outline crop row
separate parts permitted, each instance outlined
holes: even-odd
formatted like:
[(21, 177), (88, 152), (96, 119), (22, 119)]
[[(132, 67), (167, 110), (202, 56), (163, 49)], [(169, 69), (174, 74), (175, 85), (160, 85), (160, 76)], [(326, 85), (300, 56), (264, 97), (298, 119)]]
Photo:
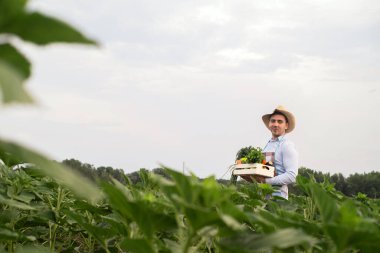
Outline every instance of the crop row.
[(236, 187), (218, 184), (212, 176), (201, 181), (194, 176), (186, 176), (174, 170), (166, 169), (170, 179), (144, 171), (140, 172), (141, 182), (137, 184), (128, 183), (124, 185), (115, 180), (108, 182), (98, 182), (94, 198), (85, 198), (75, 195), (67, 188), (44, 174), (38, 168), (16, 169), (1, 164), (0, 169), (0, 250), (8, 252), (182, 252), (374, 252), (380, 252), (380, 226), (379, 203), (359, 193), (355, 198), (349, 198), (334, 189), (333, 185), (328, 182), (317, 183), (312, 179), (297, 177), (297, 184), (304, 194), (300, 196), (291, 196), (289, 201), (278, 198), (267, 198), (273, 190), (268, 184), (240, 184)]

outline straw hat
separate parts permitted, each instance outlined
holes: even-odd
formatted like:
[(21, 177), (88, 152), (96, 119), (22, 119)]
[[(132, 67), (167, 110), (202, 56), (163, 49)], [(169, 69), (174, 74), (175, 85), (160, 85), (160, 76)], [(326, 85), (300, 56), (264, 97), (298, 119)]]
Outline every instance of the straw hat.
[(295, 119), (294, 115), (290, 112), (284, 107), (280, 105), (273, 111), (273, 113), (263, 115), (262, 118), (263, 121), (267, 128), (269, 129), (269, 124), (270, 118), (275, 112), (279, 112), (285, 115), (288, 121), (288, 129), (284, 132), (288, 133), (295, 129)]

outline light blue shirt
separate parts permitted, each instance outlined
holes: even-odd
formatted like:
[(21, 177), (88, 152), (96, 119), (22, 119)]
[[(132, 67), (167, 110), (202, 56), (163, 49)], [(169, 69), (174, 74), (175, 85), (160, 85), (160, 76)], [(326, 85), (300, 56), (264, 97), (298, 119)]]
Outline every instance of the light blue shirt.
[(271, 185), (280, 187), (273, 195), (281, 196), (282, 197), (288, 199), (288, 184), (295, 183), (298, 170), (298, 154), (295, 148), (295, 145), (290, 141), (284, 135), (272, 140), (271, 138), (263, 150), (263, 152), (274, 152), (274, 166), (276, 170), (276, 176), (272, 178), (267, 178), (266, 183)]

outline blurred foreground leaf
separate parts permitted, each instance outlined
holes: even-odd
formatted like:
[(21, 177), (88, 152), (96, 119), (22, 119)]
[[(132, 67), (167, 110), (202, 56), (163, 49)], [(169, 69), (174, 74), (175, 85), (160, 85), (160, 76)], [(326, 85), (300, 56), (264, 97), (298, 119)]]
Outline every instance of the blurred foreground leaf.
[(102, 196), (101, 191), (92, 183), (86, 178), (82, 176), (78, 173), (74, 171), (67, 167), (63, 166), (44, 157), (43, 155), (14, 143), (0, 140), (0, 157), (2, 157), (6, 154), (14, 157), (14, 160), (21, 160), (28, 163), (32, 163), (46, 175), (54, 179), (58, 182), (66, 186), (78, 195), (87, 199), (93, 201), (99, 200)]
[(104, 249), (107, 249), (107, 241), (116, 235), (113, 231), (112, 229), (103, 227), (96, 226), (90, 223), (82, 216), (68, 210), (63, 211), (70, 217), (73, 219), (90, 234), (101, 244)]
[(305, 246), (308, 248), (317, 243), (317, 239), (314, 238), (306, 234), (301, 230), (299, 230), (292, 228), (288, 228), (279, 230), (271, 234), (264, 235), (254, 234), (241, 234), (230, 237), (221, 239), (220, 246), (227, 252), (261, 252), (267, 250), (271, 252), (272, 249), (286, 249), (291, 247), (300, 246)]
[(12, 231), (6, 228), (4, 228), (0, 227), (0, 241), (15, 240), (21, 239), (29, 241), (34, 241), (37, 239), (33, 236), (24, 236), (24, 235), (17, 232)]
[(23, 79), (25, 79), (29, 77), (31, 73), (31, 65), (28, 59), (14, 47), (10, 44), (8, 43), (4, 43), (6, 44), (0, 44), (0, 59), (5, 62), (7, 63), (15, 69), (20, 73)]
[(74, 28), (66, 23), (57, 19), (45, 15), (37, 12), (29, 13), (24, 12), (13, 19), (11, 23), (3, 27), (3, 32), (15, 34), (24, 40), (32, 42), (39, 45), (44, 45), (55, 42), (78, 43), (93, 44), (97, 44), (92, 40), (87, 38)]
[(36, 209), (27, 204), (25, 204), (21, 202), (11, 199), (7, 199), (0, 195), (0, 203), (13, 207), (23, 210), (33, 210)]
[(141, 199), (133, 199), (129, 198), (124, 185), (120, 184), (117, 180), (113, 180), (114, 185), (106, 183), (103, 184), (103, 189), (109, 201), (110, 206), (123, 217), (127, 220), (131, 220), (135, 221), (139, 228), (146, 238), (151, 239), (156, 231), (169, 231), (177, 226), (176, 221), (172, 214), (168, 214), (161, 209), (161, 205), (158, 203), (152, 203), (148, 201)]
[(337, 204), (336, 203), (333, 198), (328, 195), (326, 191), (321, 188), (318, 184), (310, 184), (309, 187), (311, 194), (312, 197), (317, 206), (321, 216), (321, 219), (326, 223), (333, 221), (337, 218), (338, 212)]
[(145, 239), (132, 239), (126, 238), (120, 243), (120, 247), (128, 252), (137, 253), (143, 252), (146, 253), (153, 253), (155, 252), (150, 243)]
[(23, 86), (23, 78), (22, 74), (21, 74), (8, 64), (1, 60), (0, 61), (0, 87), (2, 99), (3, 103), (16, 102), (25, 103), (29, 103), (33, 102), (31, 97), (25, 90)]
[(17, 15), (23, 11), (28, 1), (29, 0), (1, 0), (0, 3), (0, 32), (2, 31), (2, 27), (6, 24), (8, 23), (16, 17), (17, 17)]
[(52, 253), (56, 252), (48, 248), (40, 246), (26, 246), (22, 247), (21, 249), (21, 247), (16, 250), (15, 252), (18, 253)]

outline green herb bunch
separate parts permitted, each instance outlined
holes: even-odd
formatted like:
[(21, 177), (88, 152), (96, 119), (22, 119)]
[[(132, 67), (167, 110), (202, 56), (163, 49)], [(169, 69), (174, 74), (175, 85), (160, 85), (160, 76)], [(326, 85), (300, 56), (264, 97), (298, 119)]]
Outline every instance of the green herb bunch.
[(247, 146), (249, 147), (244, 147), (239, 150), (236, 156), (236, 160), (241, 160), (242, 163), (261, 163), (265, 158), (262, 152), (262, 149), (258, 147), (256, 148), (255, 148), (251, 146)]

